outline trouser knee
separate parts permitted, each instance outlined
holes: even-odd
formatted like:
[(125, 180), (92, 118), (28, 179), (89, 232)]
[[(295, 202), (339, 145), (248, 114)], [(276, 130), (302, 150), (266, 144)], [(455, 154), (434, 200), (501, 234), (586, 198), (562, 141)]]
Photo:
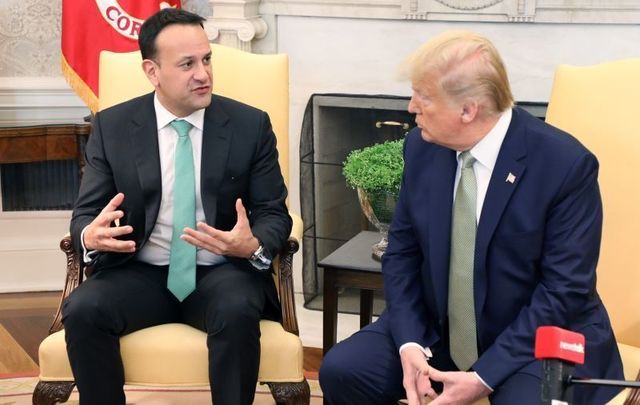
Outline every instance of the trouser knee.
[(211, 331), (230, 333), (240, 333), (247, 332), (258, 327), (260, 319), (260, 310), (248, 300), (241, 297), (237, 297), (211, 307), (207, 313), (206, 317), (207, 329)]

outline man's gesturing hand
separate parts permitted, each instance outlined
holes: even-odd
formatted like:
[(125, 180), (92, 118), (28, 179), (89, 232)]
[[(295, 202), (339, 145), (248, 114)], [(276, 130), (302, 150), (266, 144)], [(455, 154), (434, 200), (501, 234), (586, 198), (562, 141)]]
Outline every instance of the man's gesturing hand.
[(242, 203), (241, 199), (237, 199), (236, 204), (237, 218), (237, 222), (232, 230), (228, 231), (222, 231), (217, 229), (202, 222), (197, 223), (197, 230), (190, 228), (185, 228), (182, 239), (198, 247), (219, 255), (231, 256), (243, 258), (249, 258), (259, 248), (259, 241), (253, 236), (245, 209)]
[(426, 395), (433, 400), (437, 395), (431, 386), (429, 378), (430, 368), (424, 354), (418, 347), (404, 347), (400, 354), (403, 371), (403, 382), (409, 405), (422, 405)]
[(103, 251), (129, 253), (135, 252), (136, 247), (134, 241), (124, 241), (116, 239), (116, 237), (132, 233), (134, 228), (128, 225), (112, 227), (111, 224), (124, 216), (124, 211), (116, 209), (123, 203), (125, 197), (123, 193), (117, 193), (103, 209), (99, 215), (85, 228), (83, 239), (85, 248), (89, 251)]

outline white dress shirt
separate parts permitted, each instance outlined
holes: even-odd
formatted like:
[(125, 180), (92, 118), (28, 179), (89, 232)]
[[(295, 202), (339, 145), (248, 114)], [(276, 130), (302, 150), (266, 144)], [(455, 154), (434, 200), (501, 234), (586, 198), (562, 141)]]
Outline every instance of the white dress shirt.
[[(175, 152), (178, 135), (176, 131), (170, 124), (174, 119), (182, 119), (190, 123), (192, 127), (189, 132), (192, 146), (195, 175), (196, 210), (196, 222), (206, 222), (200, 190), (202, 144), (204, 116), (205, 109), (198, 110), (186, 117), (176, 117), (163, 106), (155, 94), (154, 99), (154, 106), (156, 114), (158, 133), (158, 140), (162, 185), (162, 194), (160, 206), (156, 222), (148, 241), (138, 253), (136, 258), (141, 261), (156, 265), (169, 265), (173, 217), (173, 190), (175, 175)], [(203, 249), (197, 248), (197, 265), (210, 265), (225, 262), (225, 258)]]
[[(477, 198), (476, 223), (479, 223), (481, 212), (491, 176), (503, 141), (511, 121), (512, 115), (512, 110), (508, 108), (501, 116), (497, 122), (487, 135), (478, 142), (469, 152), (476, 160), (473, 167), (477, 185)], [(458, 166), (457, 166), (452, 203), (455, 201), (455, 197), (462, 169), (460, 157), (462, 151), (458, 151), (457, 154)]]

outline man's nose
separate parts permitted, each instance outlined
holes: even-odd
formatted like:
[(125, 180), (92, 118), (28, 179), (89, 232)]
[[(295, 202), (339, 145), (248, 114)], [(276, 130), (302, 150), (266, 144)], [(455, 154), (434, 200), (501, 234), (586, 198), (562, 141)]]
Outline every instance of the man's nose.
[(203, 63), (199, 63), (196, 67), (196, 68), (194, 72), (194, 79), (200, 81), (207, 81), (210, 76), (209, 74), (210, 70), (210, 66)]
[(417, 103), (415, 99), (415, 95), (412, 95), (412, 96), (409, 102), (408, 107), (407, 109), (409, 113), (417, 113)]

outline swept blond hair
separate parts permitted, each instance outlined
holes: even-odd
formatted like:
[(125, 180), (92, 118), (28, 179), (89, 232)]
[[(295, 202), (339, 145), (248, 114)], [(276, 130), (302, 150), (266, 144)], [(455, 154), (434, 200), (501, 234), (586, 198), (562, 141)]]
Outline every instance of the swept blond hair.
[(476, 33), (467, 31), (447, 31), (433, 38), (424, 44), (408, 57), (404, 67), (404, 74), (415, 84), (428, 80), (440, 88), (451, 100), (460, 102), (469, 98), (476, 100), (481, 107), (481, 115), (496, 115), (512, 107), (514, 102), (505, 66), (496, 48), (488, 39)]

